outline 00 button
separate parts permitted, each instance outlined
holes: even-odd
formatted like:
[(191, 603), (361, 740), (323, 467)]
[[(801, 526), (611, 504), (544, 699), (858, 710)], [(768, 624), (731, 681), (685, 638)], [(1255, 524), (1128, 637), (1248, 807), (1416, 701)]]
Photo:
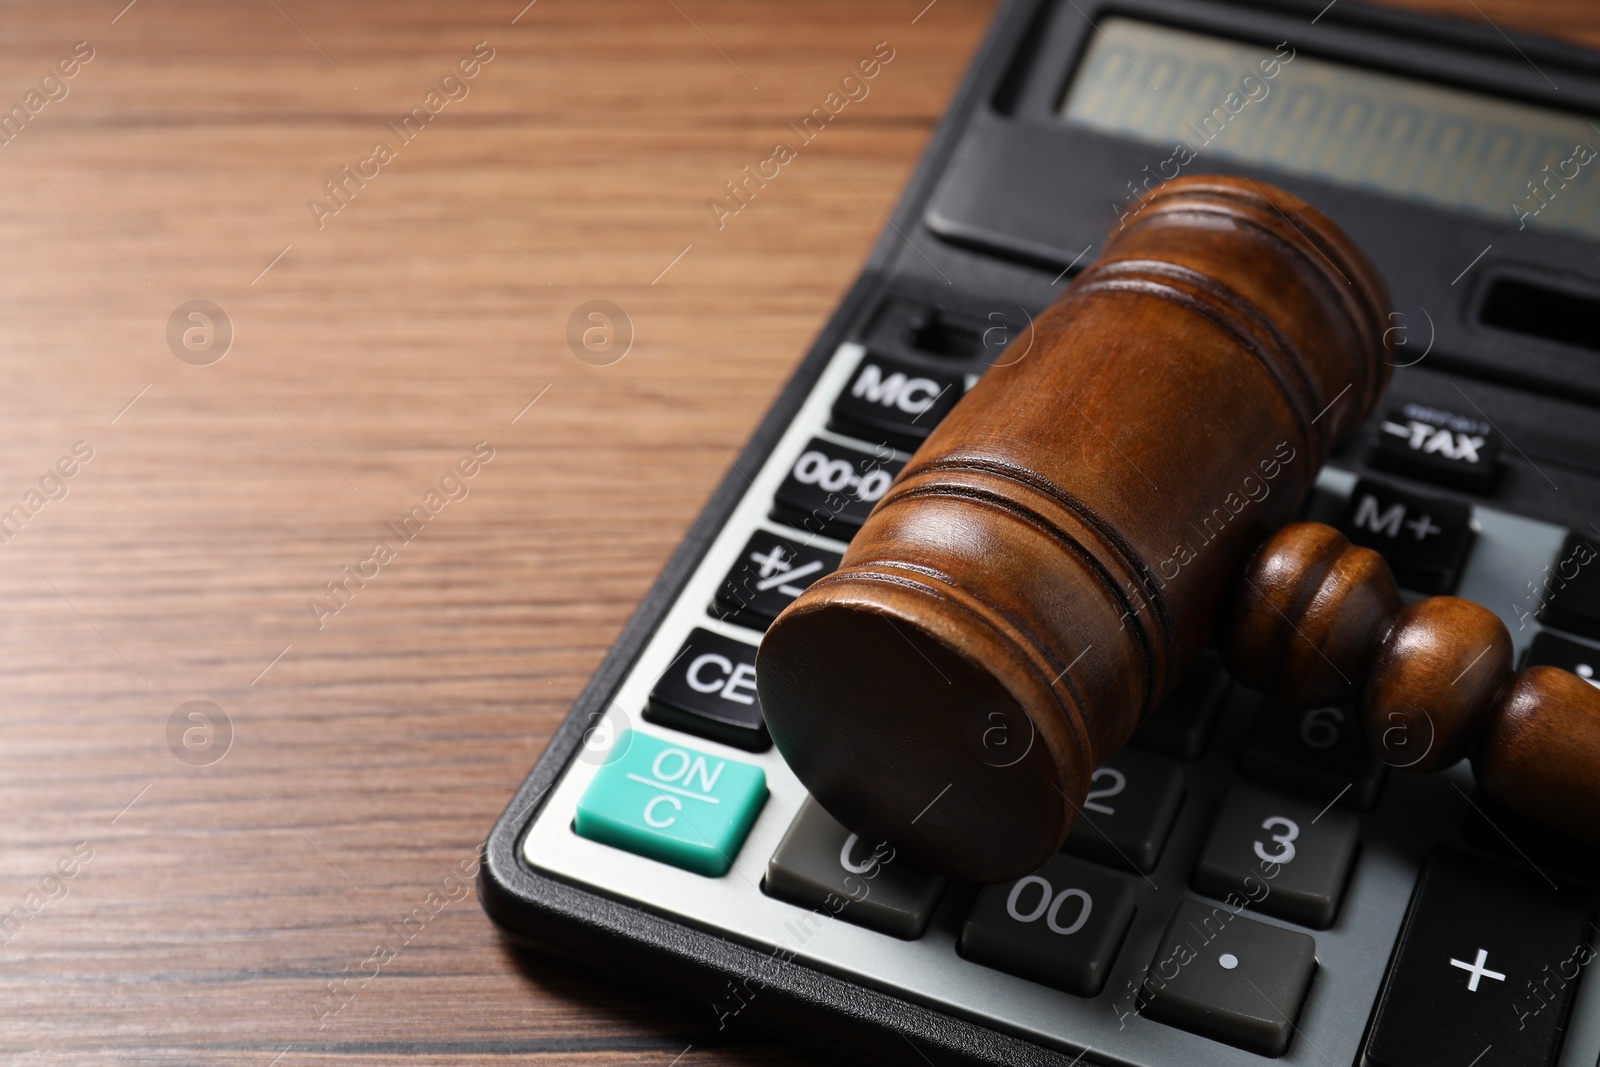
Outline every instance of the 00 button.
[(1078, 996), (1091, 997), (1099, 993), (1134, 916), (1134, 892), (1122, 878), (1058, 853), (1038, 871), (1008, 884), (985, 887), (965, 923), (958, 945), (959, 953), (969, 960), (1058, 988)]

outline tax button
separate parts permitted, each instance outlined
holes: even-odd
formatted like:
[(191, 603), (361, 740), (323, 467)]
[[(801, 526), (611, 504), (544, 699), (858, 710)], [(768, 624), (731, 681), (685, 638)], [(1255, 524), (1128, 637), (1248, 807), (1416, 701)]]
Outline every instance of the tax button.
[(1492, 425), (1480, 418), (1409, 403), (1401, 409), (1390, 411), (1378, 426), (1378, 435), (1368, 459), (1372, 466), (1417, 478), (1485, 494), (1492, 488), (1498, 463), (1499, 437)]
[(580, 836), (710, 877), (725, 875), (768, 796), (764, 772), (758, 767), (718, 757), (630, 730), (619, 736), (615, 749), (623, 755), (602, 766), (578, 803), (573, 829)]

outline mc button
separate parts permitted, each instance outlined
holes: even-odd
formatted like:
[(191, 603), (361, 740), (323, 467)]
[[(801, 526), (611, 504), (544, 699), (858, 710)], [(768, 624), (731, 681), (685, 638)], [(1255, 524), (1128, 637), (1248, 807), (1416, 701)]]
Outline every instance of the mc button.
[(884, 443), (914, 451), (963, 395), (963, 380), (960, 375), (926, 369), (903, 360), (869, 354), (862, 359), (850, 383), (837, 398), (832, 409), (829, 428), (867, 441)]

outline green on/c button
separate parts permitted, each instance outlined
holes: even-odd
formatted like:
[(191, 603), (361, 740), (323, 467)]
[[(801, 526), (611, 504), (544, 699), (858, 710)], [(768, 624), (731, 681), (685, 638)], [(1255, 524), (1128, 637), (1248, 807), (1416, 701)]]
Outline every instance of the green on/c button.
[(708, 876), (725, 875), (768, 795), (764, 772), (758, 767), (717, 757), (633, 731), (625, 731), (615, 743), (622, 755), (602, 766), (578, 803), (574, 826), (578, 835)]

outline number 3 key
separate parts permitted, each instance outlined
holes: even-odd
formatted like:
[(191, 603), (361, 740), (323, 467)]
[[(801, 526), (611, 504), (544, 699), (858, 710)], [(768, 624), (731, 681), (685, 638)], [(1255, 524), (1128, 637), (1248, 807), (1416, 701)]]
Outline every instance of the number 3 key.
[(1352, 815), (1336, 810), (1319, 811), (1305, 804), (1246, 786), (1236, 786), (1228, 793), (1194, 870), (1192, 883), (1195, 890), (1208, 896), (1317, 929), (1327, 929), (1333, 923), (1359, 847), (1357, 821)]

